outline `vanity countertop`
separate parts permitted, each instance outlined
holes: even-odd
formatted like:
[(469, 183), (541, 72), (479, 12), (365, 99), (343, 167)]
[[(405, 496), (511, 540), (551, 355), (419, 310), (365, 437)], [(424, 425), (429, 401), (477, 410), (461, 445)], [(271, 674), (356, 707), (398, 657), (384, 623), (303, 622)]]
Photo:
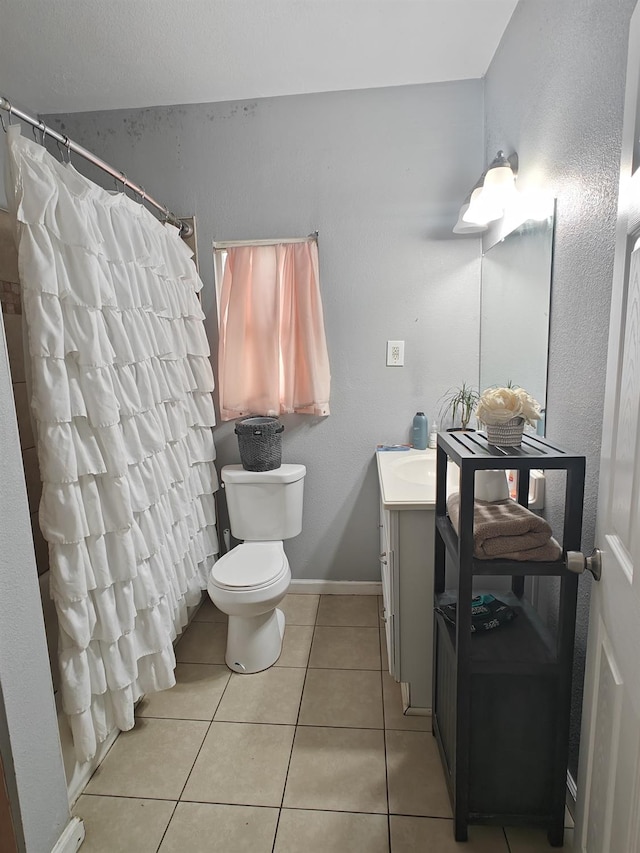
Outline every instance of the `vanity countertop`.
[[(435, 509), (436, 473), (436, 449), (419, 450), (411, 449), (403, 451), (376, 451), (378, 473), (382, 502), (386, 507), (398, 509)], [(448, 470), (451, 474), (448, 492), (457, 491), (453, 464), (449, 465)]]
[[(436, 475), (436, 449), (419, 450), (411, 449), (403, 451), (376, 451), (378, 475), (382, 502), (387, 507), (397, 509), (435, 509)], [(448, 494), (458, 490), (458, 481), (454, 463), (447, 465), (448, 475)]]

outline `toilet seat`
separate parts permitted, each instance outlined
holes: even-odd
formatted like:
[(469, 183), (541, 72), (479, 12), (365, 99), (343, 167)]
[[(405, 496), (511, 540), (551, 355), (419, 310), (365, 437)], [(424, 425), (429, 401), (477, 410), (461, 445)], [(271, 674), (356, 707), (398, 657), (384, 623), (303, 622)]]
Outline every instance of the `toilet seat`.
[(246, 542), (235, 547), (216, 562), (211, 569), (210, 579), (218, 588), (230, 590), (257, 590), (271, 585), (281, 579), (288, 570), (288, 562), (281, 542), (267, 541), (263, 542)]

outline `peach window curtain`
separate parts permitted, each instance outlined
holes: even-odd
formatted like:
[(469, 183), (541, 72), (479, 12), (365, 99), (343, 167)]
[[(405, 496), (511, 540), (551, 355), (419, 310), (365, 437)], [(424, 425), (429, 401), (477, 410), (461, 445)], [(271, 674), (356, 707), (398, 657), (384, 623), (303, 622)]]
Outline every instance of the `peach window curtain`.
[(30, 403), (37, 430), (39, 464), (43, 485), (38, 521), (49, 546), (51, 592), (58, 618), (62, 706), (68, 717), (78, 761), (88, 760), (113, 729), (130, 730), (134, 724), (134, 704), (143, 694), (175, 685), (173, 642), (199, 603), (218, 549), (214, 495), (218, 485), (215, 469), (213, 379), (198, 292), (201, 287), (191, 253), (173, 226), (163, 226), (151, 213), (125, 194), (108, 192), (48, 154), (43, 147), (21, 136), (16, 124), (8, 129), (11, 202), (16, 224), (24, 316), (27, 326), (31, 374)]
[(319, 282), (317, 241), (311, 238), (307, 241), (285, 242), (268, 245), (240, 245), (226, 248), (227, 256), (222, 283), (219, 308), (219, 356), (218, 383), (222, 421), (252, 415), (278, 416), (287, 413), (329, 415), (330, 374)]

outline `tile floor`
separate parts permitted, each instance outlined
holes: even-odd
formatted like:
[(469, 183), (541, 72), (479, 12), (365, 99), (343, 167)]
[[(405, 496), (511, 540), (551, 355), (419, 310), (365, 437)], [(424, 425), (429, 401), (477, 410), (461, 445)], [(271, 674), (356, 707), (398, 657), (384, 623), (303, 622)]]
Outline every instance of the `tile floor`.
[[(284, 602), (287, 624), (282, 655), (274, 668), (252, 676), (233, 675), (224, 664), (225, 618), (207, 599), (176, 647), (178, 684), (171, 690), (145, 698), (138, 707), (136, 729), (120, 735), (73, 809), (87, 827), (83, 853), (324, 853), (445, 853), (456, 850), (472, 853), (536, 853), (549, 850), (543, 831), (493, 827), (470, 827), (468, 844), (458, 845), (453, 841), (451, 811), (429, 718), (402, 715), (400, 689), (386, 671), (385, 639), (379, 616), (381, 601), (375, 596), (288, 595)], [(564, 850), (571, 850), (572, 831), (568, 829)]]

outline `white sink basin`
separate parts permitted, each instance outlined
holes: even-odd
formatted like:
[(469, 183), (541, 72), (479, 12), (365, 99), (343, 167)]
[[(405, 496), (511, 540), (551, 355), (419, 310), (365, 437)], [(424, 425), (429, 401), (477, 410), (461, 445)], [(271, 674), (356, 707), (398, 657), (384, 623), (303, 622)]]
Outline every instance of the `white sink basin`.
[[(412, 506), (435, 507), (436, 475), (436, 449), (416, 450), (412, 449), (407, 451), (376, 451), (378, 471), (382, 500), (384, 504), (411, 508)], [(447, 494), (458, 490), (458, 467), (451, 463), (447, 467), (448, 479)]]
[(376, 454), (382, 499), (385, 504), (396, 504), (428, 506), (435, 506), (435, 489), (436, 451), (432, 449), (421, 451), (412, 449), (407, 451), (378, 451)]
[[(435, 462), (431, 457), (417, 456), (410, 456), (410, 457), (401, 459), (394, 467), (394, 472), (396, 476), (405, 481), (411, 483), (427, 485), (432, 485), (435, 489), (435, 479), (436, 475), (435, 466)], [(401, 455), (406, 457), (406, 452)]]

